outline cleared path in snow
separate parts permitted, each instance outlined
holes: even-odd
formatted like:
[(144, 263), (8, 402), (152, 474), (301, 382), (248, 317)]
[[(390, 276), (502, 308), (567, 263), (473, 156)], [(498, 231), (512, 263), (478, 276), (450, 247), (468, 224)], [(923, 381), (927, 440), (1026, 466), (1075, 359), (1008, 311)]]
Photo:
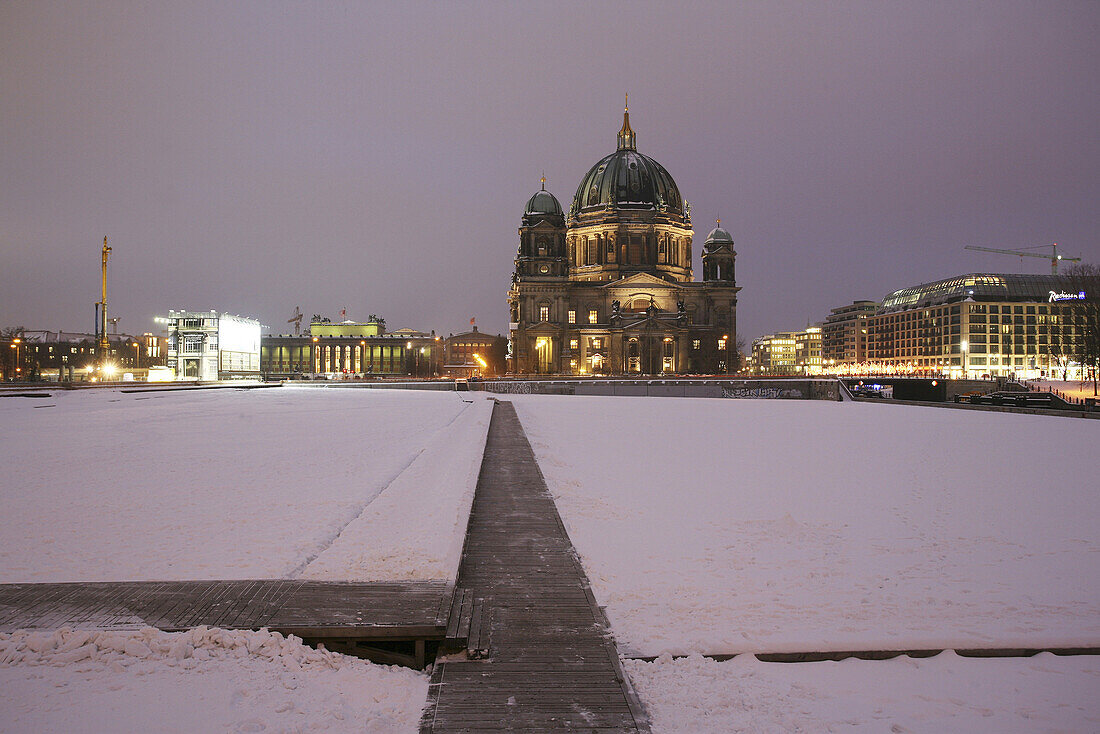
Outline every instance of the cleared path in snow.
[(622, 671), (606, 620), (596, 605), (588, 581), (562, 523), (511, 402), (495, 406), (472, 510), (458, 582), (491, 610), (489, 659), (484, 661), (442, 661), (433, 673), (422, 733), (510, 728), (518, 730), (648, 731), (648, 725)]

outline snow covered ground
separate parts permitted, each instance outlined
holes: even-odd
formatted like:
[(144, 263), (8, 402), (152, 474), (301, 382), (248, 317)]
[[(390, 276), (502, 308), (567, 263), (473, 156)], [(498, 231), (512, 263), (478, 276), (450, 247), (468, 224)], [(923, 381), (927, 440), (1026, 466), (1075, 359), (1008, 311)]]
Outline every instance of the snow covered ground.
[[(481, 396), (462, 398), (454, 393), (282, 387), (273, 389), (124, 393), (114, 390), (60, 391), (49, 398), (0, 398), (0, 454), (6, 470), (0, 482), (0, 582), (214, 579), (305, 577), (347, 580), (441, 579), (454, 578), (492, 405)], [(354, 544), (340, 539), (344, 532), (354, 536)]]
[(1100, 496), (1096, 495), (1100, 421), (881, 404), (786, 401), (519, 396), (513, 398), (565, 523), (625, 655), (886, 649), (1100, 645)]
[(1057, 391), (1069, 397), (1080, 399), (1095, 397), (1094, 388), (1092, 381), (1068, 381), (1046, 380), (1029, 380), (1028, 384), (1042, 391), (1051, 390)]
[(415, 731), (429, 686), (426, 674), (402, 668), (377, 665), (354, 658), (306, 647), (296, 638), (265, 632), (229, 631), (202, 627), (172, 635), (157, 630), (84, 632), (65, 629), (52, 632), (0, 634), (0, 729), (8, 734), (39, 732), (93, 733), (114, 732), (384, 732)]
[(1100, 732), (1100, 658), (1092, 656), (1060, 657), (1045, 652), (1028, 659), (973, 659), (946, 652), (928, 660), (903, 657), (881, 661), (855, 660), (791, 664), (760, 662), (748, 654), (721, 663), (697, 656), (682, 659), (660, 658), (654, 662), (626, 661), (625, 668), (645, 704), (655, 732), (663, 734), (725, 734), (729, 732), (881, 732), (937, 734), (955, 732), (999, 734), (1045, 732)]

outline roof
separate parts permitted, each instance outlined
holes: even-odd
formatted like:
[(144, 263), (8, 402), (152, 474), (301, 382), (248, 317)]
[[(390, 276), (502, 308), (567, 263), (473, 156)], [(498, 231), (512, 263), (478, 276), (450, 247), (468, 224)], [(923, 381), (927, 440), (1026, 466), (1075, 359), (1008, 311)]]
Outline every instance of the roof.
[(1072, 287), (1070, 277), (1052, 275), (973, 273), (901, 289), (888, 294), (882, 301), (880, 312), (897, 311), (971, 300), (976, 301), (1017, 301), (1024, 302), (1047, 301), (1051, 292), (1062, 292)]

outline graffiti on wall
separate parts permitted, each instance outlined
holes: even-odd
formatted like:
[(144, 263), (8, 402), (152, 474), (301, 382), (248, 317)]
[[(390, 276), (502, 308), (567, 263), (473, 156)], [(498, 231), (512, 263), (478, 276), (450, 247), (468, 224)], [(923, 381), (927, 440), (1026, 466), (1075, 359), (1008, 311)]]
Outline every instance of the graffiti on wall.
[(797, 389), (783, 389), (775, 387), (729, 388), (722, 388), (722, 395), (724, 398), (747, 399), (799, 399), (803, 398), (802, 392)]

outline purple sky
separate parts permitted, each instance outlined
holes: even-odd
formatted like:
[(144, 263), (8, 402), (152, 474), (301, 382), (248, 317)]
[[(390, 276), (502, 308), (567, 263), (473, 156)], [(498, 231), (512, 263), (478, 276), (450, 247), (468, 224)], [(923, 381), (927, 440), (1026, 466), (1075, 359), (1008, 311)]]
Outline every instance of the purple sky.
[(0, 3), (0, 326), (91, 331), (99, 284), (99, 246), (106, 233), (112, 246), (110, 308), (122, 332), (154, 331), (153, 316), (170, 308), (211, 309), (251, 315), (280, 332), (294, 310), (355, 318), (378, 312), (394, 327), (460, 331), (474, 315), (483, 331), (507, 330), (506, 295), (523, 205), (545, 169), (549, 188), (567, 208), (582, 174), (614, 146), (626, 90), (640, 150), (666, 166), (693, 207), (697, 256), (717, 214), (738, 242), (739, 331), (748, 338), (824, 319), (830, 308), (913, 284), (973, 271), (1049, 272), (1046, 261), (963, 251), (963, 244), (1010, 248), (1058, 242), (1062, 253), (1100, 262), (1100, 2), (693, 3), (614, 3), (388, 4), (188, 3), (145, 4), (8, 2)]

